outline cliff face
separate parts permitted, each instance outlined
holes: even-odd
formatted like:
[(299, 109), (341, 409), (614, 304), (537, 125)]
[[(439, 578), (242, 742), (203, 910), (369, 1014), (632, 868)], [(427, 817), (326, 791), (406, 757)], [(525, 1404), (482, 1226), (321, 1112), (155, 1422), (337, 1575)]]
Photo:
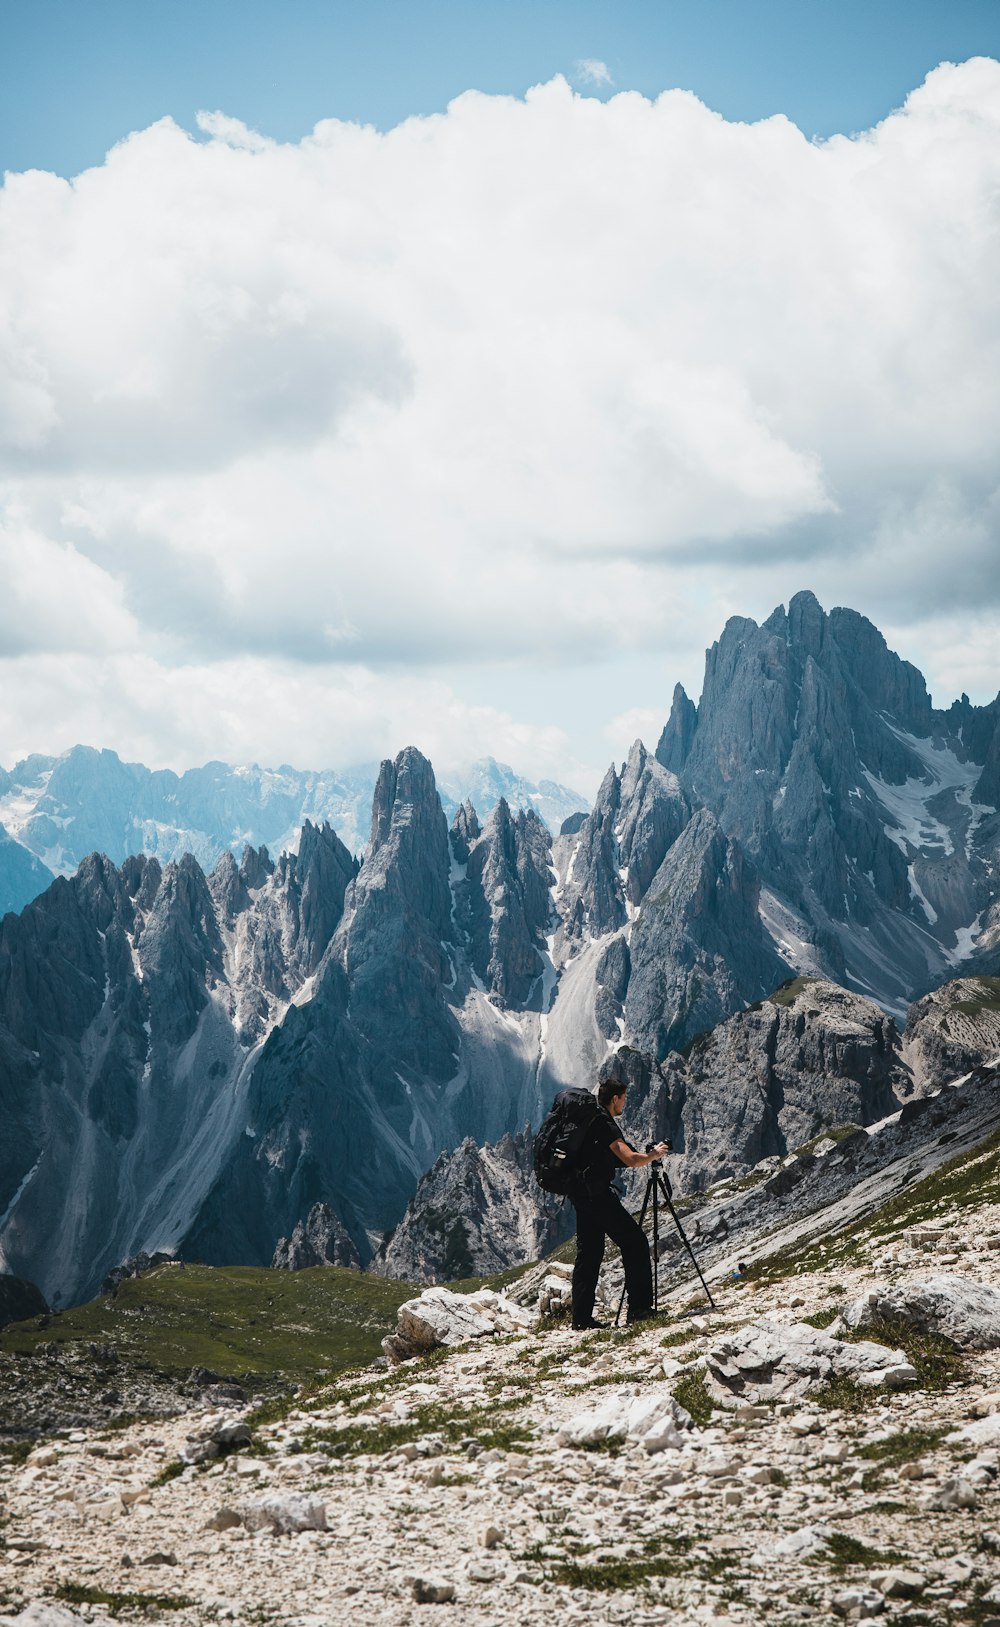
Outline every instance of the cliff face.
[(917, 1083), (924, 1088), (934, 1087), (949, 1078), (960, 1076), (983, 1064), (1000, 1063), (1000, 978), (984, 976), (954, 980), (920, 999), (910, 1008), (904, 1036), (904, 1046)]
[(308, 827), (300, 854), (272, 864), (265, 851), (248, 850), (239, 872), (228, 854), (209, 878), (190, 856), (162, 870), (156, 859), (132, 858), (119, 869), (99, 854), (86, 861), (71, 880), (59, 879), (21, 914), (0, 922), (0, 1046), (3, 1128), (0, 1144), (0, 1252), (6, 1269), (37, 1281), (48, 1299), (79, 1297), (129, 1254), (176, 1244), (236, 1137), (243, 1133), (248, 1076), (261, 1039), (280, 1020), (317, 958), (325, 925), (337, 922), (354, 862), (328, 827)]
[(576, 1222), (572, 1206), (540, 1193), (532, 1169), (533, 1134), (530, 1125), (515, 1135), (508, 1135), (496, 1144), (480, 1147), (469, 1137), (451, 1154), (442, 1154), (420, 1182), (403, 1219), (377, 1253), (371, 1268), (379, 1274), (424, 1283), (446, 1282), (473, 1275), (489, 1275), (546, 1254), (572, 1234)]
[[(485, 822), (466, 800), (449, 829), (430, 763), (411, 747), (380, 767), (362, 865), (328, 827), (306, 822), (295, 854), (225, 853), (208, 875), (190, 853), (171, 865), (140, 854), (118, 866), (96, 853), (0, 928), (0, 1268), (37, 1282), (47, 1297), (84, 1294), (126, 1255), (172, 1248), (213, 1263), (266, 1263), (322, 1203), (365, 1263), (403, 1218), (424, 1172), (468, 1141), (489, 1148), (542, 1114), (561, 1085), (594, 1084), (624, 1045), (644, 1060), (633, 1097), (677, 1139), (689, 1185), (806, 1139), (833, 1119), (867, 1121), (980, 1052), (993, 1033), (988, 983), (1000, 945), (1000, 816), (995, 805), (998, 705), (933, 710), (921, 678), (864, 618), (800, 594), (761, 624), (734, 618), (709, 653), (698, 707), (678, 687), (655, 754), (637, 740), (624, 763), (607, 771), (593, 810), (552, 837), (537, 815), (499, 800)], [(468, 1147), (462, 1156), (482, 1222), (455, 1250), (486, 1261), (491, 1230), (522, 1250), (538, 1218), (510, 1158), (491, 1155), (490, 1174)], [(959, 970), (978, 974), (978, 989), (929, 1005), (900, 1043), (888, 1017)], [(422, 1270), (445, 1270), (442, 1246), (409, 1220), (392, 1246)], [(129, 789), (124, 765), (84, 754), (73, 771)], [(796, 974), (814, 980), (789, 996), (767, 997)], [(502, 1220), (504, 1181), (516, 1197)]]

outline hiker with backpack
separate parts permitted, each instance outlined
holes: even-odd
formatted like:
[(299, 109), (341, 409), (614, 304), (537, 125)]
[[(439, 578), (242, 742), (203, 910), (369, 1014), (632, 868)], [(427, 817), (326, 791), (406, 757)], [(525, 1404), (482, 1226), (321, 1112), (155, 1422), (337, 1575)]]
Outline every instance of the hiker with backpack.
[(617, 1121), (624, 1109), (628, 1084), (613, 1077), (602, 1082), (596, 1096), (580, 1088), (561, 1090), (535, 1142), (535, 1174), (543, 1189), (568, 1195), (575, 1206), (577, 1227), (577, 1254), (572, 1283), (572, 1326), (581, 1330), (606, 1326), (594, 1320), (594, 1300), (607, 1236), (620, 1248), (624, 1266), (630, 1325), (653, 1315), (653, 1284), (648, 1244), (643, 1230), (626, 1210), (611, 1185), (620, 1169), (644, 1167), (663, 1158), (671, 1144), (661, 1141), (648, 1152), (639, 1152), (623, 1137)]

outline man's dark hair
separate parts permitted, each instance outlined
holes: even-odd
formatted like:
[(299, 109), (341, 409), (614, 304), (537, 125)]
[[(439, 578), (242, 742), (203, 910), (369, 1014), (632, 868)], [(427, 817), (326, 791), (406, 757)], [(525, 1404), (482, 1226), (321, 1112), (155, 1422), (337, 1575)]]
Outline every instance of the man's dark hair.
[(607, 1108), (613, 1098), (626, 1092), (628, 1087), (626, 1081), (612, 1077), (601, 1082), (597, 1093), (599, 1105), (603, 1108)]

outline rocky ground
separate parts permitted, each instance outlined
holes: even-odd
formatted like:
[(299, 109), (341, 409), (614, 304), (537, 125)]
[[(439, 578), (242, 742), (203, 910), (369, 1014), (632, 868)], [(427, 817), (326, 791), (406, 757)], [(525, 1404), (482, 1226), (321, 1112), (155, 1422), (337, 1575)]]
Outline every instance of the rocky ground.
[(673, 1312), (643, 1329), (576, 1334), (559, 1322), (477, 1340), (390, 1368), (368, 1368), (259, 1414), (202, 1403), (182, 1414), (111, 1429), (69, 1429), (37, 1445), (7, 1474), (1, 1501), (0, 1622), (135, 1619), (165, 1611), (177, 1625), (233, 1620), (320, 1627), (357, 1618), (394, 1627), (442, 1616), (482, 1627), (558, 1620), (673, 1624), (826, 1621), (883, 1616), (897, 1625), (1000, 1621), (1000, 1350), (948, 1354), (942, 1341), (915, 1335), (895, 1354), (899, 1389), (842, 1381), (817, 1387), (795, 1353), (759, 1372), (744, 1364), (744, 1392), (709, 1410), (743, 1330), (765, 1318), (773, 1344), (795, 1323), (807, 1344), (839, 1308), (866, 1301), (875, 1284), (902, 1286), (932, 1274), (991, 1287), (1000, 1239), (1000, 1204), (944, 1212), (939, 1223), (838, 1269), (715, 1282), (716, 1314)]

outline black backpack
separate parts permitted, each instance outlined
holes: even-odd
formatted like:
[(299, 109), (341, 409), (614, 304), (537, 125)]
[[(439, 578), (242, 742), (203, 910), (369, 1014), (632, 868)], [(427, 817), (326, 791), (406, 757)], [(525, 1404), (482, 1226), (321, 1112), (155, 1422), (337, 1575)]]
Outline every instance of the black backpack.
[(586, 1089), (569, 1087), (558, 1093), (534, 1140), (533, 1155), (534, 1174), (539, 1185), (544, 1191), (565, 1196), (569, 1193), (575, 1179), (582, 1179), (585, 1173), (580, 1161), (588, 1136), (601, 1111), (595, 1095)]

